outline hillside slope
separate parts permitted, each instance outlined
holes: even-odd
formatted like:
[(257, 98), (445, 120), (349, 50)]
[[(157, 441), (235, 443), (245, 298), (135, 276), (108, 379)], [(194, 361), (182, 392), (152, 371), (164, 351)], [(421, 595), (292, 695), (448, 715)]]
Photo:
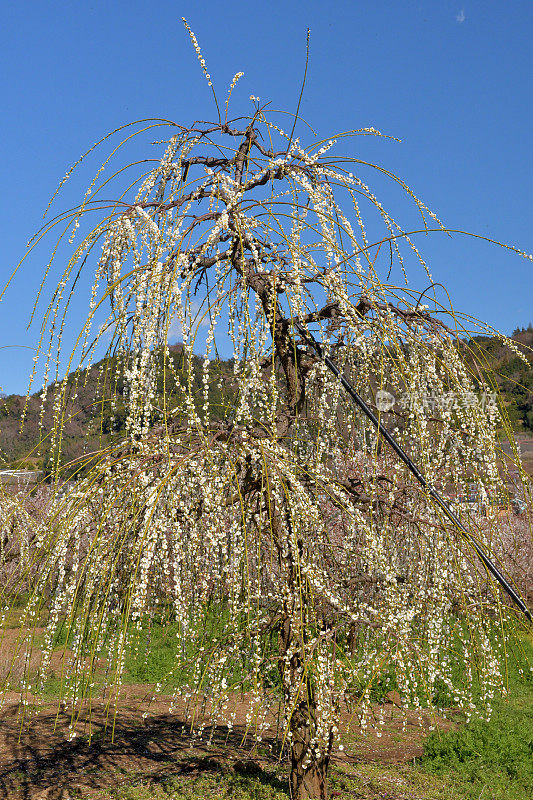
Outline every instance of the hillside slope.
[(533, 435), (533, 327), (530, 323), (527, 329), (523, 328), (515, 330), (512, 337), (517, 349), (522, 353), (529, 365), (515, 352), (505, 345), (496, 337), (477, 336), (472, 339), (468, 343), (471, 349), (486, 362), (488, 369), (494, 372), (498, 388), (504, 402), (507, 413), (514, 428), (520, 432), (528, 432)]
[[(77, 376), (69, 375), (68, 382), (71, 398), (68, 404), (62, 442), (63, 464), (105, 445), (124, 432), (127, 399), (124, 393), (125, 385), (120, 364), (115, 358), (107, 358)], [(488, 368), (482, 372), (492, 370), (507, 413), (517, 433), (524, 435), (533, 435), (533, 326), (515, 330), (512, 337), (518, 349), (524, 354), (529, 365), (496, 337), (478, 336), (465, 343)], [(48, 397), (43, 411), (39, 392), (30, 396), (12, 395), (0, 398), (0, 465), (16, 467), (25, 459), (25, 465), (46, 469), (49, 458), (52, 424), (52, 405), (54, 393), (52, 385), (48, 390)], [(213, 415), (222, 419), (230, 413), (235, 390), (232, 360), (214, 360), (210, 366), (210, 400), (214, 407)], [(161, 360), (157, 390), (162, 402), (165, 395), (168, 409), (177, 404), (176, 385), (169, 377), (170, 373)], [(167, 364), (182, 383), (188, 379), (183, 370), (181, 345), (173, 345), (170, 349), (171, 364)], [(198, 408), (202, 402), (202, 360), (195, 356), (191, 378), (198, 398)], [(26, 409), (24, 424), (21, 431), (21, 420)], [(45, 439), (38, 448), (41, 434)], [(114, 395), (117, 399), (112, 406), (111, 399)]]
[[(97, 450), (124, 434), (127, 398), (122, 363), (111, 356), (78, 374), (72, 373), (67, 379), (69, 400), (66, 406), (64, 428), (62, 434), (62, 463), (67, 463), (86, 453)], [(44, 409), (40, 391), (30, 396), (10, 395), (0, 400), (0, 465), (14, 467), (21, 465), (24, 459), (24, 467), (47, 468), (53, 435), (53, 404), (56, 387), (52, 384), (48, 389)], [(170, 348), (170, 358), (164, 365), (162, 357), (157, 375), (157, 393), (162, 403), (165, 396), (167, 409), (178, 404), (178, 386), (190, 379), (184, 369), (181, 345), (174, 345)], [(233, 361), (213, 360), (210, 364), (210, 382), (209, 397), (214, 416), (222, 418), (227, 414), (234, 393)], [(195, 355), (191, 377), (198, 408), (202, 403), (202, 360)]]

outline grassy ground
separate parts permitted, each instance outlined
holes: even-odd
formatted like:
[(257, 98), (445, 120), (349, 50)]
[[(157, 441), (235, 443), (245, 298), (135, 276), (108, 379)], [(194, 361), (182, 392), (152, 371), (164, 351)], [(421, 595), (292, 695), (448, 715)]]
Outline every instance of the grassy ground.
[(493, 800), (525, 800), (533, 796), (533, 692), (530, 688), (506, 703), (501, 701), (495, 704), (494, 715), (489, 723), (477, 721), (446, 733), (429, 737), (424, 746), (424, 756), (420, 761), (420, 768), (437, 776), (454, 776), (460, 785), (463, 797), (475, 800), (482, 798)]
[[(171, 778), (155, 786), (143, 781), (132, 782), (129, 786), (108, 792), (107, 796), (119, 800), (203, 800), (209, 798), (240, 800), (287, 800), (289, 796), (285, 778), (264, 771), (261, 775), (249, 775), (231, 771), (207, 773), (187, 777)], [(354, 798), (382, 799), (417, 798), (424, 800), (460, 800), (464, 796), (456, 791), (453, 780), (447, 777), (431, 775), (403, 765), (365, 765), (355, 766), (342, 765), (333, 768), (330, 789), (331, 796), (346, 800)]]

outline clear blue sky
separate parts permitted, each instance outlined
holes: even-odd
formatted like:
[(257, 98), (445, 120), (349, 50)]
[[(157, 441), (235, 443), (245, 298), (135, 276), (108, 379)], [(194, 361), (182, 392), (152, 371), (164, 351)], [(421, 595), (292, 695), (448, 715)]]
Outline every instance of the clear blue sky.
[[(119, 0), (75, 2), (27, 2), (4, 4), (0, 50), (2, 62), (2, 278), (7, 278), (39, 222), (43, 209), (61, 177), (81, 152), (108, 130), (137, 117), (166, 117), (180, 122), (214, 117), (211, 97), (180, 18), (186, 16), (197, 35), (221, 95), (237, 70), (245, 71), (234, 109), (249, 111), (251, 93), (281, 109), (295, 109), (304, 65), (306, 28), (311, 27), (311, 59), (301, 113), (322, 136), (355, 127), (372, 126), (401, 138), (402, 142), (361, 140), (361, 157), (373, 159), (401, 175), (449, 227), (464, 229), (533, 250), (531, 231), (531, 190), (532, 66), (533, 3), (529, 0), (450, 2), (446, 0), (347, 0), (251, 3), (205, 0), (199, 2)], [(507, 332), (533, 319), (532, 263), (475, 240), (437, 235), (418, 241), (436, 279), (446, 284), (457, 307)], [(25, 329), (46, 253), (42, 250), (24, 268), (0, 308), (0, 387), (6, 392), (24, 392), (33, 352), (8, 345), (34, 346), (39, 328)], [(63, 203), (77, 199), (67, 191)], [(390, 207), (397, 195), (384, 196)]]

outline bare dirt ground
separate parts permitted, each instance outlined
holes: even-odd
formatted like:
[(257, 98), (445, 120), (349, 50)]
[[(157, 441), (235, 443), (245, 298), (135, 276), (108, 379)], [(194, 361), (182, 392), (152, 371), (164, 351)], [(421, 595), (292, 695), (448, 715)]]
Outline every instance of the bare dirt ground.
[[(55, 703), (46, 703), (31, 720), (21, 718), (19, 702), (15, 695), (7, 698), (0, 717), (0, 797), (9, 800), (64, 800), (75, 797), (91, 800), (108, 797), (107, 791), (128, 783), (133, 775), (152, 786), (171, 777), (229, 770), (257, 773), (275, 768), (279, 762), (276, 756), (278, 745), (274, 738), (264, 740), (259, 751), (249, 743), (243, 746), (244, 722), (244, 706), (231, 734), (224, 728), (216, 728), (210, 746), (207, 741), (192, 737), (181, 713), (168, 714), (168, 699), (153, 701), (145, 718), (141, 701), (149, 687), (129, 686), (124, 689), (115, 723), (113, 742), (110, 728), (104, 733), (107, 711), (102, 705), (91, 708), (91, 724), (80, 718), (76, 727), (77, 736), (69, 742), (68, 733), (70, 716)], [(427, 732), (427, 725), (421, 725), (414, 715), (408, 715), (405, 730), (394, 701), (384, 704), (385, 723), (381, 738), (372, 733), (363, 738), (354, 734), (345, 737), (346, 749), (334, 758), (347, 764), (368, 763), (397, 764), (407, 762), (422, 754), (422, 741)], [(438, 726), (449, 727), (450, 723), (440, 720)]]

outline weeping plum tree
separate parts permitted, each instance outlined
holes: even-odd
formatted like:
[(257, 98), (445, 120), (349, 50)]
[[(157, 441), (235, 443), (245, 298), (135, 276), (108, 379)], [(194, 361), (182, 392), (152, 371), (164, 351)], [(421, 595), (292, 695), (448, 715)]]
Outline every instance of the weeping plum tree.
[[(165, 617), (175, 633), (174, 667), (155, 690), (174, 692), (176, 707), (206, 735), (217, 725), (236, 725), (236, 696), (247, 704), (246, 734), (261, 741), (275, 725), (291, 765), (290, 785), (293, 798), (326, 797), (328, 762), (337, 746), (340, 718), (380, 729), (384, 717), (371, 701), (376, 683), (398, 690), (402, 703), (419, 711), (453, 702), (471, 714), (490, 713), (491, 697), (505, 689), (497, 621), (505, 618), (497, 591), (442, 514), (357, 409), (300, 332), (304, 328), (319, 336), (326, 350), (418, 462), (431, 483), (458, 496), (475, 486), (488, 510), (482, 533), (471, 516), (466, 523), (497, 550), (498, 530), (492, 506), (506, 489), (497, 461), (498, 407), (479, 392), (457, 333), (464, 330), (440, 298), (410, 233), (384, 208), (360, 173), (376, 171), (399, 184), (420, 218), (420, 231), (445, 228), (401, 180), (380, 167), (335, 152), (342, 147), (355, 151), (358, 136), (381, 136), (371, 127), (306, 145), (252, 98), (253, 114), (228, 122), (228, 103), (240, 74), (235, 75), (218, 121), (183, 125), (167, 120), (143, 120), (127, 130), (113, 157), (135, 137), (163, 130), (162, 156), (119, 168), (104, 181), (100, 167), (81, 205), (50, 220), (37, 238), (54, 230), (73, 243), (70, 259), (57, 279), (42, 329), (49, 334), (46, 380), (61, 351), (73, 294), (82, 274), (95, 265), (90, 307), (68, 367), (76, 356), (78, 384), (99, 343), (107, 341), (111, 358), (101, 364), (99, 402), (114, 411), (119, 382), (127, 411), (125, 433), (97, 453), (88, 454), (72, 492), (55, 503), (31, 545), (39, 570), (21, 620), (25, 632), (47, 612), (39, 675), (25, 674), (23, 697), (46, 680), (58, 628), (68, 632), (61, 693), (72, 713), (72, 731), (84, 701), (122, 683), (127, 657), (147, 645), (149, 626)], [(58, 479), (65, 408), (73, 384), (56, 374), (53, 402), (56, 418), (51, 445)], [(232, 348), (233, 371), (227, 391), (216, 393), (218, 353)], [(407, 283), (407, 266), (417, 259), (426, 289), (422, 293)], [(178, 330), (182, 341), (179, 361), (172, 357), (168, 339)], [(405, 278), (400, 288), (386, 282), (396, 265)], [(28, 632), (15, 657), (22, 658), (32, 638)], [(198, 349), (202, 350), (200, 386), (195, 378)], [(211, 86), (196, 39), (190, 35)], [(442, 399), (428, 410), (427, 397)]]

